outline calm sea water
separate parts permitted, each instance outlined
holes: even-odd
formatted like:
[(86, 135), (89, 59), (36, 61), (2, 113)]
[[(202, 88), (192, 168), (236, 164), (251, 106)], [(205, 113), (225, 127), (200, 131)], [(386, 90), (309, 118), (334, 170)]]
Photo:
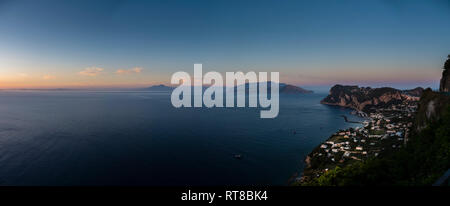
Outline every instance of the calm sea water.
[[(259, 108), (213, 108), (191, 108), (177, 109), (172, 107), (169, 93), (133, 92), (85, 92), (1, 91), (0, 96), (0, 185), (285, 185), (294, 174), (302, 171), (304, 158), (310, 151), (337, 130), (357, 125), (344, 122), (341, 116), (351, 111), (319, 104), (320, 100), (327, 94), (317, 94), (280, 97), (280, 113), (276, 119), (259, 119)], [(244, 157), (240, 160), (234, 158), (233, 154), (240, 154)]]

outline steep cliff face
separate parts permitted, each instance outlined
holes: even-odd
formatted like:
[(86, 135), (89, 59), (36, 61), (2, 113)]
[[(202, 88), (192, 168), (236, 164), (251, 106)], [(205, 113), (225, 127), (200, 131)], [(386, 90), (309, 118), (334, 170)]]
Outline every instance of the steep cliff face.
[(444, 65), (444, 69), (440, 83), (440, 92), (450, 92), (450, 55), (448, 55), (448, 58)]
[(416, 116), (415, 125), (416, 131), (420, 131), (425, 128), (430, 124), (440, 119), (442, 115), (450, 104), (450, 96), (445, 94), (431, 91), (431, 89), (424, 90), (424, 92), (419, 103), (419, 105)]
[(450, 97), (448, 93), (450, 90), (450, 55), (448, 55), (448, 58), (444, 64), (444, 70), (441, 79), (439, 92), (434, 92), (430, 89), (425, 90), (422, 95), (420, 100), (415, 122), (417, 132), (420, 131), (426, 127), (430, 124), (440, 119), (442, 115), (450, 104)]
[(361, 111), (365, 111), (372, 106), (386, 106), (404, 101), (418, 100), (423, 90), (421, 87), (411, 90), (407, 90), (403, 91), (388, 87), (378, 88), (351, 86), (335, 85), (330, 89), (330, 93), (326, 98), (321, 101), (322, 104), (334, 105), (351, 108)]

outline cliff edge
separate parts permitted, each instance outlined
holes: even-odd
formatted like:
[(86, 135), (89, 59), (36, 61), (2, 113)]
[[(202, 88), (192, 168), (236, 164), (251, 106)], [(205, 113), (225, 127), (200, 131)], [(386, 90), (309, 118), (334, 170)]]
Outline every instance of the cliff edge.
[(440, 92), (450, 92), (450, 55), (448, 55), (448, 58), (444, 64), (444, 69), (440, 83)]

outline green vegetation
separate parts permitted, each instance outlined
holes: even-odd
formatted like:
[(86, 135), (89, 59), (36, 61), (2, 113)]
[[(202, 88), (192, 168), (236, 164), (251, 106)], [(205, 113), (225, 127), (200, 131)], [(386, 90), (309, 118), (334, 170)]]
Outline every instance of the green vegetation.
[(337, 135), (332, 137), (328, 140), (331, 141), (341, 141), (347, 139), (343, 136)]
[[(331, 186), (368, 185), (430, 185), (436, 181), (446, 170), (450, 168), (450, 107), (447, 103), (439, 112), (442, 112), (439, 119), (435, 120), (419, 132), (417, 132), (411, 136), (406, 147), (388, 154), (362, 162), (354, 162), (353, 164), (343, 167), (337, 167), (327, 172), (320, 176), (302, 184), (305, 186)], [(431, 96), (425, 96), (424, 101)]]
[(384, 129), (380, 129), (378, 130), (374, 130), (370, 131), (370, 134), (373, 135), (381, 135), (385, 134), (385, 130)]

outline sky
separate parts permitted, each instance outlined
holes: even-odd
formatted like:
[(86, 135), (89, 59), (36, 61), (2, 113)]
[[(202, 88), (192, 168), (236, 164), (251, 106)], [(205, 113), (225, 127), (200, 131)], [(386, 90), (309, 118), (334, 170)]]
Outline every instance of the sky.
[(126, 87), (139, 87), (160, 84), (168, 84), (173, 73), (183, 71), (193, 74), (193, 64), (203, 63), (203, 72), (213, 71), (224, 72), (279, 71), (281, 82), (302, 86), (326, 86), (336, 84), (356, 84), (366, 86), (383, 86), (406, 87), (420, 86), (437, 88), (445, 60), (450, 51), (450, 0), (369, 0), (365, 1), (335, 0), (296, 1), (234, 0), (177, 1), (67, 0), (0, 0), (0, 88)]

